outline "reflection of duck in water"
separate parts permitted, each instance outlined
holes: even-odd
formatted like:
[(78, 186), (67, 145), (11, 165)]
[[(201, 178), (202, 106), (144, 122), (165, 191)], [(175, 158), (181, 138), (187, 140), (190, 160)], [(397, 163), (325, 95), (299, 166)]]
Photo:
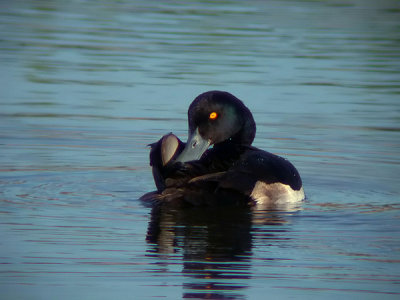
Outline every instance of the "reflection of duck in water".
[[(263, 241), (263, 245), (282, 243), (282, 236), (287, 228), (281, 225), (286, 224), (285, 213), (272, 211), (263, 213), (264, 224), (269, 224), (265, 227), (254, 226), (253, 217), (250, 206), (210, 206), (197, 207), (191, 206), (181, 209), (168, 205), (155, 205), (152, 210), (147, 233), (147, 241), (149, 245), (147, 256), (154, 258), (153, 268), (159, 267), (160, 272), (165, 272), (170, 264), (175, 271), (178, 258), (182, 259), (182, 273), (185, 278), (183, 284), (183, 298), (210, 299), (243, 299), (241, 293), (248, 287), (252, 272), (252, 246), (259, 240)], [(271, 260), (270, 256), (264, 259)]]
[(173, 264), (179, 254), (182, 258), (182, 273), (185, 277), (183, 285), (184, 291), (184, 298), (224, 299), (224, 294), (228, 292), (230, 296), (239, 295), (248, 285), (247, 281), (251, 276), (251, 249), (252, 245), (251, 228), (251, 218), (250, 207), (245, 208), (233, 206), (213, 207), (189, 207), (179, 210), (163, 205), (153, 207), (147, 234), (147, 241), (150, 245), (147, 256), (152, 256), (156, 259), (162, 258), (160, 268), (165, 268), (167, 263)]
[(145, 200), (178, 204), (211, 205), (225, 203), (246, 204), (254, 204), (266, 208), (298, 202), (304, 199), (304, 193), (301, 179), (297, 170), (288, 160), (268, 152), (256, 148), (251, 145), (255, 136), (256, 126), (252, 115), (248, 108), (236, 97), (226, 92), (216, 91), (211, 91), (199, 95), (191, 104), (188, 111), (189, 133), (188, 141), (185, 145), (172, 133), (164, 136), (157, 142), (151, 145), (150, 162), (153, 168), (154, 178), (158, 191), (144, 195), (141, 200)]

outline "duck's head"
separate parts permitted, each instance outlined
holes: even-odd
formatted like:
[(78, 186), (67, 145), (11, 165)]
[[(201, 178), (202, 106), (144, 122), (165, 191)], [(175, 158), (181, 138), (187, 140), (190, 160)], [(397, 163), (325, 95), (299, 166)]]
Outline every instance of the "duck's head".
[(241, 145), (251, 145), (255, 136), (256, 126), (252, 115), (248, 108), (237, 98), (228, 92), (218, 91), (210, 91), (202, 94), (195, 98), (188, 110), (189, 135), (185, 148), (182, 153), (178, 156), (177, 161), (184, 162), (200, 159), (203, 153), (212, 145), (226, 142), (230, 142)]

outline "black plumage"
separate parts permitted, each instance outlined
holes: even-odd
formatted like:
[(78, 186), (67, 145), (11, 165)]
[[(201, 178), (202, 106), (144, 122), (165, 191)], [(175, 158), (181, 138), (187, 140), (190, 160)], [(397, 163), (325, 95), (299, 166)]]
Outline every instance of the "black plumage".
[(258, 182), (262, 182), (266, 185), (277, 183), (287, 186), (294, 191), (302, 191), (302, 182), (299, 174), (295, 167), (286, 159), (251, 146), (255, 136), (256, 127), (252, 114), (242, 102), (230, 93), (218, 91), (211, 91), (199, 95), (191, 104), (188, 111), (189, 133), (188, 143), (184, 143), (171, 133), (161, 138), (158, 142), (151, 144), (150, 163), (153, 169), (153, 175), (158, 191), (142, 196), (143, 201), (154, 201), (178, 204), (203, 205), (215, 205), (229, 203), (240, 205), (249, 205), (258, 199), (252, 199), (252, 192)]

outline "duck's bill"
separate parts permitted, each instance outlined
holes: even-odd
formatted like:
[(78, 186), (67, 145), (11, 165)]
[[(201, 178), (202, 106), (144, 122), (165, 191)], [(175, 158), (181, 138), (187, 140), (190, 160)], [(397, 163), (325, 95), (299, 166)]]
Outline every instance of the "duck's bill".
[(199, 160), (204, 153), (209, 147), (212, 141), (204, 139), (199, 133), (198, 129), (197, 129), (189, 135), (188, 140), (184, 149), (180, 155), (178, 156), (176, 160), (180, 162), (186, 162), (195, 160)]

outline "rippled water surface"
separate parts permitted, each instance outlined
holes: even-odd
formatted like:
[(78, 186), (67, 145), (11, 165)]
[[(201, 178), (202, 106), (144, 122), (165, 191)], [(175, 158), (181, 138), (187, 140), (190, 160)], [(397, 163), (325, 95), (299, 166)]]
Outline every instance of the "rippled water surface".
[[(2, 299), (138, 299), (161, 298), (287, 299), (398, 299), (400, 295), (400, 74), (400, 5), (397, 1), (174, 1), (25, 1), (0, 2), (0, 293)], [(257, 125), (256, 146), (289, 158), (301, 173), (308, 198), (298, 212), (262, 211), (256, 213), (236, 208), (172, 210), (147, 208), (137, 198), (155, 188), (148, 163), (148, 145), (170, 130), (185, 140), (187, 133), (186, 108), (197, 94), (212, 89), (227, 90), (243, 100), (253, 112)]]

